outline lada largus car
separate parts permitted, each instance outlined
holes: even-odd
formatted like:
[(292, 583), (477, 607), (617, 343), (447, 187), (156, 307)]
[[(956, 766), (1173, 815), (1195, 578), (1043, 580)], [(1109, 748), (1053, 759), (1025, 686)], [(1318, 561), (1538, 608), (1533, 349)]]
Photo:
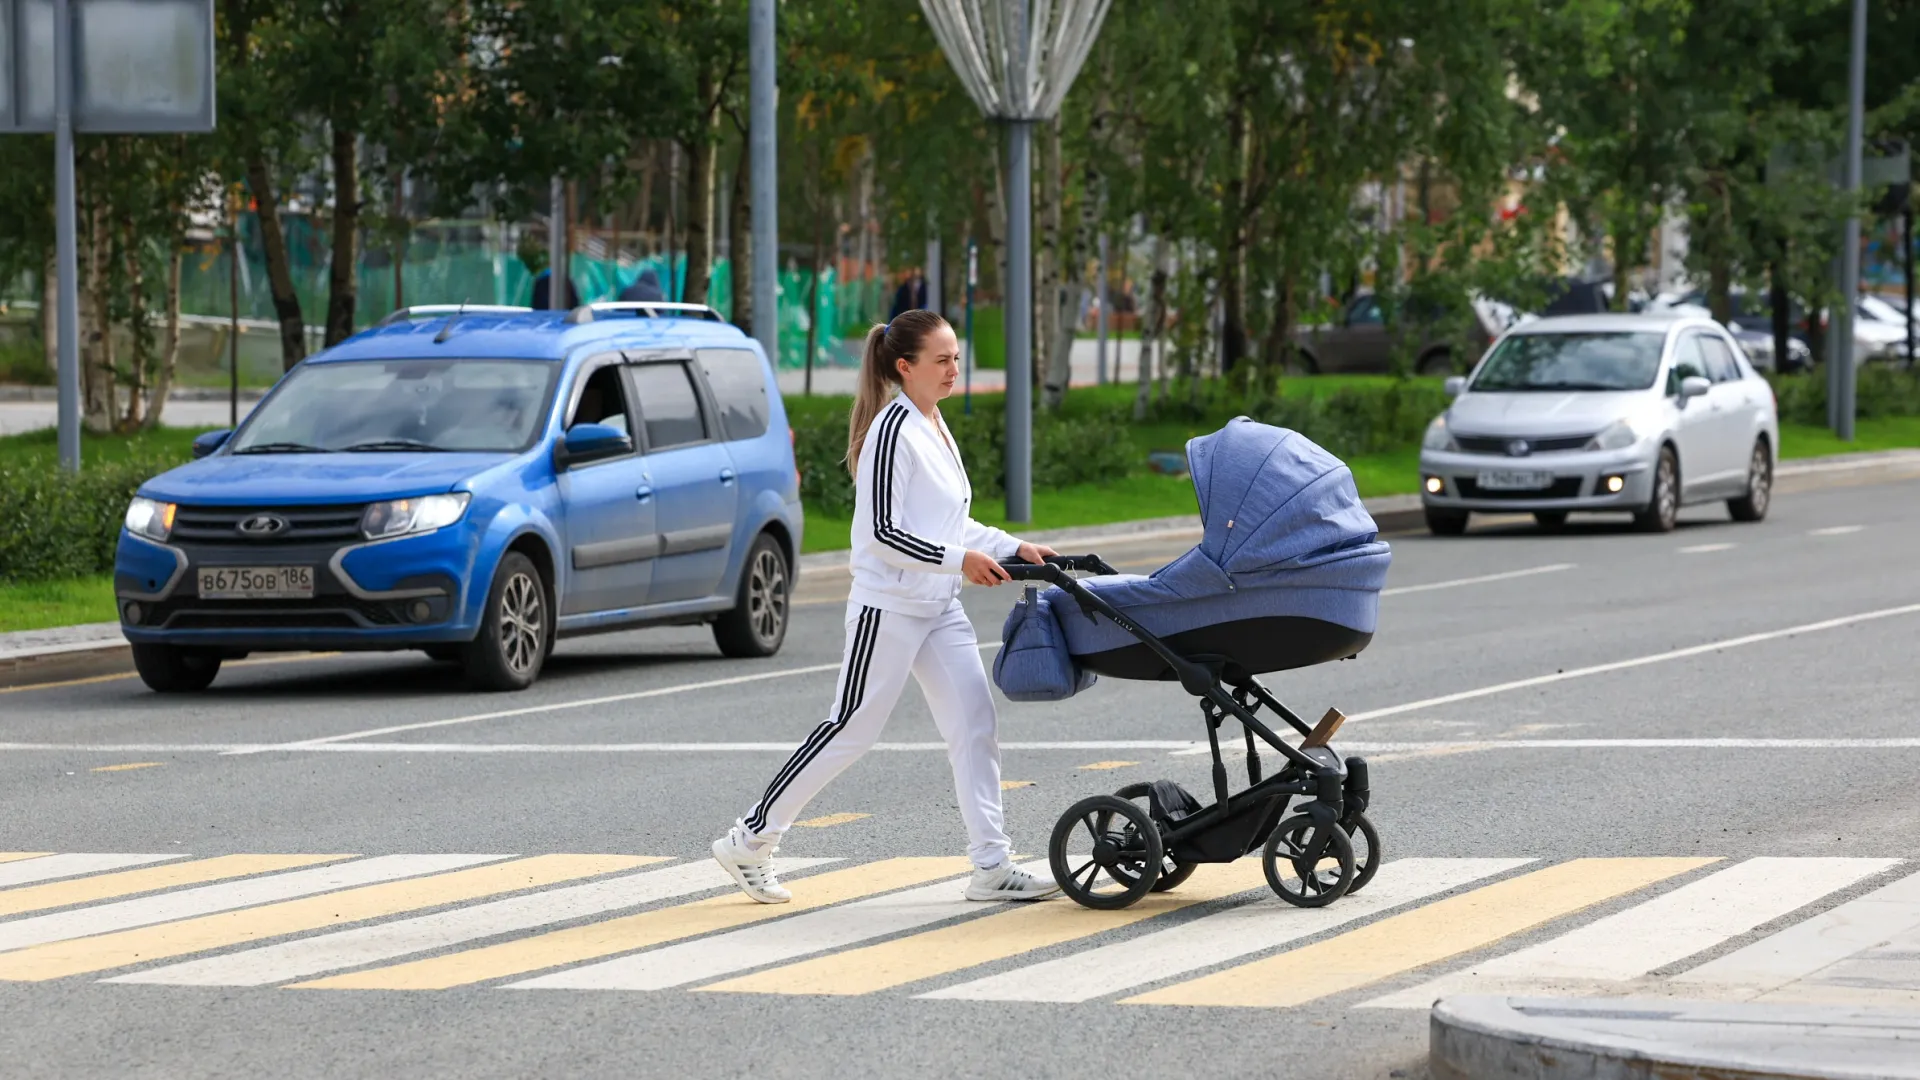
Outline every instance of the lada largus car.
[(596, 304), (563, 311), (437, 307), (408, 309), (293, 368), (234, 432), (210, 432), (195, 442), (195, 461), (147, 481), (130, 504), (118, 545), (114, 580), (120, 618), (141, 678), (156, 692), (207, 688), (223, 662), (259, 650), (416, 650), (460, 666), (475, 687), (512, 691), (533, 683), (558, 637), (665, 624), (709, 623), (721, 652), (736, 657), (771, 655), (782, 646), (803, 525), (792, 439), (773, 370), (758, 344), (703, 305)]

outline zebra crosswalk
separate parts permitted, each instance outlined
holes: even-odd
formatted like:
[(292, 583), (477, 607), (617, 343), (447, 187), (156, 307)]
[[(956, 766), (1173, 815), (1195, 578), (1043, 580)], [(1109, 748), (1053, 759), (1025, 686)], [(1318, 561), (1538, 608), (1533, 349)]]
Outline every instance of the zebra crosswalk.
[(1063, 901), (1023, 905), (964, 901), (963, 858), (782, 859), (794, 901), (760, 906), (735, 892), (723, 871), (705, 858), (591, 854), (223, 854), (0, 852), (0, 983), (87, 979), (114, 984), (344, 991), (481, 989), (722, 993), (1154, 1006), (1420, 1008), (1457, 993), (1567, 993), (1905, 1005), (1920, 1004), (1920, 872), (1904, 859), (1823, 857), (1407, 858), (1386, 862), (1366, 891), (1312, 911), (1288, 907), (1267, 891), (1258, 859), (1202, 868), (1181, 886), (1117, 911), (1091, 911)]

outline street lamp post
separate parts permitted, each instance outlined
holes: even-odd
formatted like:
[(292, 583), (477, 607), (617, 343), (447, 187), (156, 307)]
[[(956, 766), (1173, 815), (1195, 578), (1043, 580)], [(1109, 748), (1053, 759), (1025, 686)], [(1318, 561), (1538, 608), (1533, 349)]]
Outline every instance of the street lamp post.
[(1051, 120), (1091, 49), (1110, 5), (1110, 0), (920, 0), (923, 13), (962, 84), (985, 115), (1006, 124), (1008, 205), (1005, 316), (1006, 360), (1006, 517), (1011, 522), (1031, 521), (1032, 252), (1031, 247), (1031, 135), (1034, 124)]
[[(1854, 353), (1857, 347), (1854, 332), (1860, 280), (1860, 222), (1857, 210), (1850, 210), (1844, 228), (1840, 301), (1836, 306), (1836, 351), (1831, 355), (1835, 368), (1828, 383), (1834, 394), (1833, 412), (1835, 434), (1843, 441), (1852, 441), (1855, 433), (1855, 398), (1857, 377)], [(1848, 199), (1857, 201), (1862, 179), (1866, 29), (1866, 0), (1853, 0), (1849, 76), (1849, 110), (1843, 184)]]

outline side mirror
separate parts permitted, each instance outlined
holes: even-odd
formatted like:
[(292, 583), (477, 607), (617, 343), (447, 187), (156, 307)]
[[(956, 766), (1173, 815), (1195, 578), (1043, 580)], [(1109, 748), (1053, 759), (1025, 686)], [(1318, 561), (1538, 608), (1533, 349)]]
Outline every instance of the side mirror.
[(1705, 377), (1696, 375), (1683, 378), (1680, 383), (1679, 390), (1679, 399), (1684, 402), (1689, 399), (1706, 395), (1711, 389), (1711, 382)]
[(1465, 376), (1454, 375), (1446, 378), (1443, 384), (1444, 391), (1449, 398), (1457, 398), (1465, 392), (1467, 384)]
[(229, 429), (206, 432), (196, 437), (191, 444), (192, 458), (199, 459), (211, 455), (226, 443), (234, 432)]
[(564, 465), (578, 464), (632, 452), (634, 445), (629, 435), (613, 427), (596, 423), (580, 423), (568, 430), (561, 445), (560, 463)]

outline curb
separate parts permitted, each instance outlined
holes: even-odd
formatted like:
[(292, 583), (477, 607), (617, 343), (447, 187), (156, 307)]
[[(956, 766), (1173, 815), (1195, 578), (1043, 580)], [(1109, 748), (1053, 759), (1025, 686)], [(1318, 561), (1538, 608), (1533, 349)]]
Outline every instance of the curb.
[(1920, 1080), (1920, 1013), (1836, 1006), (1712, 1002), (1643, 998), (1601, 1000), (1464, 996), (1437, 1001), (1430, 1015), (1429, 1067), (1433, 1080), (1884, 1080)]

